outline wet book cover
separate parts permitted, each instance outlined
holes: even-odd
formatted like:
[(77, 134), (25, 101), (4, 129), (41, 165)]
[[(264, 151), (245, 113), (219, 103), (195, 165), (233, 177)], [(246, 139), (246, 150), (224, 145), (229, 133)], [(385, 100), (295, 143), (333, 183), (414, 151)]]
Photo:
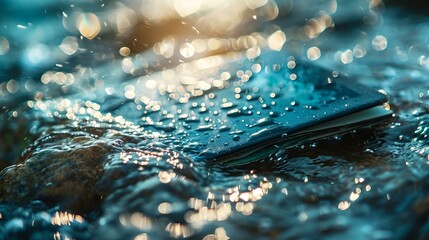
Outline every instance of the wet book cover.
[[(381, 106), (388, 101), (386, 95), (362, 85), (335, 71), (326, 70), (305, 61), (299, 61), (282, 52), (277, 52), (263, 55), (250, 61), (248, 59), (232, 61), (226, 65), (226, 69), (240, 69), (234, 75), (227, 71), (221, 72), (218, 65), (215, 72), (201, 70), (202, 63), (184, 66), (181, 68), (200, 68), (197, 75), (195, 70), (183, 70), (179, 78), (181, 85), (172, 87), (167, 84), (156, 82), (158, 89), (165, 89), (160, 98), (150, 91), (152, 80), (146, 80), (136, 93), (145, 97), (152, 94), (139, 124), (149, 131), (160, 131), (179, 139), (181, 144), (172, 143), (171, 147), (175, 148), (191, 158), (207, 162), (233, 165), (251, 162), (278, 149), (292, 147), (304, 142), (374, 124), (392, 113)], [(198, 78), (199, 73), (202, 77)]]

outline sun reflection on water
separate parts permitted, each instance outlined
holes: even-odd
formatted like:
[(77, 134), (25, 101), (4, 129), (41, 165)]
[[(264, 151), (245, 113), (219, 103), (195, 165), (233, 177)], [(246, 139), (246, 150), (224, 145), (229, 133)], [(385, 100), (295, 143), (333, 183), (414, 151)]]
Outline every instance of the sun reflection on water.
[(63, 212), (57, 211), (53, 217), (51, 219), (51, 224), (60, 226), (63, 225), (69, 225), (74, 222), (81, 223), (83, 223), (84, 220), (82, 216), (73, 214), (67, 212)]
[(91, 40), (95, 38), (101, 30), (101, 26), (98, 17), (93, 13), (81, 13), (78, 18), (76, 24), (77, 28), (82, 35), (83, 36)]
[(138, 212), (134, 212), (136, 213), (128, 214), (122, 214), (119, 218), (120, 223), (124, 226), (130, 226), (130, 225), (143, 230), (150, 230), (152, 227), (152, 223), (151, 219)]
[[(22, 71), (37, 69), (36, 77), (23, 81), (17, 77), (9, 78), (0, 83), (0, 97), (25, 95), (25, 106), (51, 120), (67, 120), (67, 127), (75, 127), (83, 131), (90, 126), (101, 129), (110, 129), (110, 136), (120, 135), (127, 131), (135, 138), (145, 138), (138, 144), (132, 140), (121, 140), (122, 144), (105, 146), (113, 149), (112, 158), (106, 160), (107, 164), (114, 159), (131, 180), (129, 184), (146, 184), (146, 177), (152, 179), (153, 188), (135, 197), (136, 208), (151, 204), (151, 211), (137, 209), (114, 214), (109, 211), (103, 213), (119, 221), (123, 227), (137, 228), (133, 236), (137, 240), (150, 238), (151, 232), (159, 228), (172, 238), (190, 238), (202, 231), (205, 239), (228, 239), (231, 234), (228, 227), (244, 219), (261, 235), (268, 235), (261, 226), (266, 218), (286, 213), (279, 222), (268, 224), (271, 236), (281, 238), (289, 234), (275, 228), (293, 219), (293, 223), (314, 224), (321, 230), (326, 218), (342, 217), (355, 211), (364, 211), (365, 199), (381, 193), (384, 200), (395, 201), (395, 195), (386, 190), (380, 190), (379, 184), (370, 177), (357, 174), (343, 182), (345, 172), (359, 172), (350, 168), (337, 175), (324, 173), (325, 168), (307, 175), (305, 170), (281, 167), (290, 163), (269, 162), (269, 164), (284, 164), (274, 170), (283, 171), (281, 178), (265, 178), (267, 174), (242, 171), (234, 174), (207, 173), (205, 168), (195, 163), (188, 164), (172, 145), (198, 151), (199, 143), (187, 142), (186, 124), (196, 123), (200, 137), (222, 125), (219, 131), (230, 131), (236, 140), (245, 136), (224, 124), (226, 117), (221, 115), (223, 110), (230, 116), (237, 116), (244, 113), (260, 115), (252, 101), (262, 101), (257, 95), (260, 85), (249, 90), (241, 85), (250, 81), (257, 73), (280, 72), (285, 69), (293, 70), (284, 77), (299, 83), (301, 75), (297, 71), (300, 57), (335, 68), (327, 82), (332, 83), (342, 69), (349, 69), (362, 63), (367, 68), (357, 74), (370, 74), (368, 69), (378, 67), (374, 60), (382, 56), (392, 56), (400, 63), (417, 62), (416, 70), (403, 78), (423, 78), (424, 69), (429, 69), (429, 54), (424, 44), (401, 45), (387, 29), (372, 32), (365, 28), (356, 39), (343, 38), (340, 42), (326, 43), (343, 23), (340, 14), (358, 14), (344, 10), (344, 1), (311, 1), (315, 6), (297, 1), (249, 0), (238, 1), (178, 0), (142, 0), (104, 3), (94, 8), (75, 5), (65, 6), (58, 15), (64, 32), (54, 44), (37, 37), (23, 48)], [(359, 16), (367, 27), (382, 25), (384, 20), (377, 10), (385, 5), (382, 0), (370, 0), (359, 4)], [(87, 222), (81, 215), (58, 211), (51, 218), (51, 225), (64, 226)], [(290, 56), (284, 66), (277, 64), (268, 65), (258, 58), (266, 51), (284, 51)], [(5, 35), (0, 37), (0, 56), (10, 57), (19, 51), (13, 35)], [(428, 148), (425, 144), (426, 128), (421, 122), (416, 130), (421, 136), (420, 144), (410, 145), (409, 149), (427, 157)], [(38, 36), (33, 23), (22, 22), (7, 27)], [(281, 93), (273, 90), (261, 105), (268, 109), (273, 106)], [(232, 88), (235, 95), (230, 99), (219, 99), (216, 89)], [(378, 72), (377, 77), (395, 79), (397, 68)], [(296, 22), (282, 19), (299, 11), (306, 12)], [(14, 121), (21, 119), (25, 112), (14, 110), (8, 113)], [(124, 201), (130, 192), (117, 188), (117, 198)], [(148, 147), (151, 140), (168, 142), (160, 147)], [(418, 95), (420, 105), (425, 102), (426, 90), (421, 90)], [(251, 63), (248, 70), (237, 64), (242, 59)], [(238, 108), (232, 101), (237, 99), (247, 103), (245, 107)], [(184, 192), (174, 193), (183, 181), (187, 184)], [(165, 192), (167, 197), (151, 198), (147, 195)], [(315, 157), (308, 168), (320, 168)], [(69, 238), (59, 231), (53, 236), (57, 239)], [(112, 39), (114, 47), (104, 49), (104, 44)], [(341, 159), (335, 159), (347, 166), (359, 166), (359, 163), (343, 163)], [(294, 102), (285, 109), (285, 113), (300, 103)], [(284, 205), (294, 210), (292, 214), (281, 208)], [(175, 102), (176, 106), (167, 111), (164, 107)], [(189, 113), (177, 106), (186, 106), (192, 109)], [(412, 169), (413, 163), (407, 159), (406, 167)], [(342, 232), (334, 227), (325, 231)], [(340, 167), (330, 162), (333, 171)], [(176, 222), (175, 215), (180, 215), (184, 218)], [(168, 135), (172, 131), (179, 133), (176, 137)], [(339, 187), (325, 187), (325, 182)], [(323, 196), (329, 190), (334, 196)], [(156, 119), (155, 114), (161, 114), (162, 120)], [(281, 203), (269, 204), (279, 198)], [(188, 177), (188, 171), (198, 176)], [(212, 110), (217, 103), (221, 109)], [(196, 102), (199, 96), (205, 101)], [(6, 105), (1, 110), (9, 111)], [(187, 123), (179, 127), (178, 122)], [(118, 170), (118, 176), (125, 178)]]

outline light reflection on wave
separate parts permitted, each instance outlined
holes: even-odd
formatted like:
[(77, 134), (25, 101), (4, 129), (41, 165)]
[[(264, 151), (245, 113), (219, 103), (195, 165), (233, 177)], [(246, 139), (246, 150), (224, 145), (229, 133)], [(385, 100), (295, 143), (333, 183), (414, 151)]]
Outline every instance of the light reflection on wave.
[[(148, 135), (133, 123), (134, 117), (130, 111), (123, 114), (102, 113), (103, 107), (111, 107), (113, 103), (96, 99), (85, 101), (75, 100), (71, 90), (97, 98), (119, 94), (119, 104), (129, 100), (143, 103), (138, 110), (163, 111), (152, 90), (156, 90), (175, 99), (181, 95), (183, 103), (193, 97), (202, 95), (212, 87), (221, 88), (233, 77), (248, 78), (250, 74), (242, 70), (216, 72), (220, 66), (233, 62), (239, 57), (253, 59), (260, 55), (261, 49), (276, 50), (284, 48), (297, 56), (305, 56), (316, 63), (343, 70), (361, 78), (368, 76), (372, 85), (379, 86), (399, 95), (395, 107), (410, 104), (418, 105), (425, 101), (427, 84), (418, 90), (398, 91), (400, 79), (410, 79), (414, 83), (423, 78), (427, 65), (427, 50), (422, 40), (428, 31), (423, 28), (407, 37), (390, 30), (398, 24), (393, 17), (380, 15), (378, 9), (383, 7), (383, 1), (356, 1), (363, 11), (362, 15), (354, 13), (353, 7), (344, 8), (345, 1), (329, 1), (319, 4), (304, 4), (297, 1), (283, 1), (250, 0), (246, 1), (196, 1), (192, 6), (183, 1), (129, 1), (124, 4), (115, 3), (78, 9), (69, 5), (61, 14), (60, 37), (53, 37), (54, 41), (46, 41), (48, 34), (41, 38), (38, 23), (8, 22), (10, 31), (0, 38), (0, 55), (8, 57), (16, 53), (23, 56), (18, 64), (25, 74), (0, 83), (0, 97), (5, 101), (24, 92), (31, 96), (23, 102), (29, 107), (45, 115), (29, 121), (36, 128), (38, 119), (49, 119), (48, 136), (54, 136), (50, 129), (58, 128), (64, 132), (79, 129), (84, 132), (111, 130), (105, 137), (109, 140), (120, 139), (112, 144), (118, 152), (109, 155), (104, 170), (106, 179), (100, 184), (108, 194), (102, 208), (105, 212), (98, 220), (98, 233), (101, 237), (108, 228), (126, 235), (116, 222), (148, 232), (135, 234), (135, 239), (145, 239), (151, 236), (200, 237), (206, 239), (249, 236), (314, 237), (314, 228), (328, 235), (332, 233), (350, 236), (357, 231), (363, 233), (362, 237), (393, 237), (392, 233), (382, 228), (390, 226), (389, 221), (399, 219), (373, 207), (374, 202), (396, 208), (403, 199), (398, 195), (405, 195), (407, 202), (418, 202), (424, 198), (410, 189), (420, 189), (424, 195), (426, 185), (418, 180), (426, 175), (425, 169), (427, 156), (426, 125), (424, 117), (410, 109), (399, 114), (412, 128), (415, 121), (417, 139), (405, 143), (396, 139), (383, 144), (373, 137), (365, 143), (348, 140), (342, 140), (358, 146), (344, 146), (346, 153), (328, 148), (336, 141), (316, 143), (294, 151), (298, 157), (284, 155), (265, 163), (274, 167), (265, 173), (261, 164), (238, 170), (211, 169), (207, 171), (202, 167), (182, 158), (165, 144), (156, 142), (165, 137), (156, 131)], [(366, 27), (356, 40), (353, 32), (348, 36), (336, 36), (336, 28), (350, 18), (362, 18)], [(26, 112), (12, 107), (3, 108), (8, 120), (24, 120)], [(109, 42), (109, 34), (114, 34), (120, 43), (102, 51), (92, 47), (97, 44)], [(138, 34), (146, 32), (147, 22), (155, 26), (147, 30), (162, 31), (161, 36), (147, 37)], [(28, 79), (25, 71), (42, 67), (40, 77)], [(398, 65), (408, 64), (409, 70), (387, 67), (380, 71), (376, 67), (385, 66), (386, 62)], [(53, 147), (64, 147), (82, 138), (75, 137), (67, 143), (52, 142)], [(367, 220), (368, 216), (376, 216), (388, 220), (374, 224)], [(86, 12), (89, 22), (77, 24), (80, 16)], [(399, 123), (385, 133), (396, 136), (395, 128), (404, 127)], [(298, 14), (305, 12), (299, 17), (280, 19), (284, 14)], [(52, 120), (65, 118), (71, 121), (69, 126)], [(403, 144), (413, 151), (401, 157)], [(289, 69), (294, 69), (295, 61), (292, 57), (287, 65)], [(203, 78), (209, 70), (214, 70), (212, 79)], [(143, 149), (146, 144), (160, 147), (164, 152), (156, 148)], [(255, 72), (263, 71), (260, 64), (254, 64)], [(400, 39), (413, 40), (416, 44), (408, 45)], [(22, 53), (14, 44), (27, 46)], [(173, 144), (179, 144), (182, 139), (168, 139)], [(180, 32), (193, 33), (186, 39)], [(27, 39), (35, 40), (36, 44), (27, 44)], [(397, 156), (389, 155), (390, 151), (400, 152)], [(103, 64), (90, 65), (93, 59)], [(423, 207), (418, 210), (424, 214), (428, 211)], [(297, 224), (302, 224), (300, 228), (290, 231)], [(292, 81), (297, 79), (296, 74), (290, 76)], [(137, 139), (147, 138), (138, 145)], [(90, 56), (85, 62), (80, 56)], [(402, 211), (413, 216), (413, 211)], [(413, 186), (405, 185), (409, 179)], [(85, 40), (80, 34), (93, 40)], [(57, 99), (58, 94), (66, 98)], [(114, 185), (109, 177), (116, 180)]]

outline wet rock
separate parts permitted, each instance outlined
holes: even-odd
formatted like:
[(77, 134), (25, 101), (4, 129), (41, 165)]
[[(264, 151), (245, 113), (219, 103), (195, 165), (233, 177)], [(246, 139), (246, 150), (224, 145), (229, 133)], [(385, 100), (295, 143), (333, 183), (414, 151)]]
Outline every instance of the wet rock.
[(101, 197), (94, 187), (102, 171), (101, 163), (104, 156), (108, 150), (104, 141), (88, 135), (84, 137), (80, 136), (76, 137), (71, 136), (62, 138), (53, 142), (45, 142), (36, 147), (30, 155), (28, 159), (19, 164), (10, 166), (4, 169), (0, 174), (0, 201), (14, 203), (23, 204), (28, 203), (33, 200), (41, 200), (51, 205), (58, 205), (64, 208), (79, 212), (93, 211), (99, 202)]

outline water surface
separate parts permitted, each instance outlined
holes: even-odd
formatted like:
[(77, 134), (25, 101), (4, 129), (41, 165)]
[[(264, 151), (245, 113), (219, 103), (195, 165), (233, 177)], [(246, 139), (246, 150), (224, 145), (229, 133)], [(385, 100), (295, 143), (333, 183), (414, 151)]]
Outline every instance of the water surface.
[[(402, 2), (349, 1), (253, 1), (215, 2), (203, 1), (190, 5), (182, 1), (152, 1), (98, 2), (82, 1), (74, 3), (8, 1), (1, 3), (0, 62), (2, 69), (0, 73), (0, 160), (2, 171), (0, 175), (0, 236), (6, 239), (152, 239), (175, 238), (206, 239), (304, 239), (324, 238), (335, 239), (426, 239), (428, 235), (428, 105), (429, 86), (426, 79), (428, 68), (428, 17), (409, 11), (397, 11)], [(218, 90), (240, 81), (261, 88), (268, 85), (275, 97), (279, 88), (251, 75), (266, 70), (256, 59), (264, 53), (278, 50), (287, 55), (287, 63), (270, 64), (272, 72), (288, 71), (304, 60), (332, 70), (332, 76), (347, 75), (372, 88), (386, 92), (395, 117), (384, 124), (300, 145), (291, 149), (282, 149), (255, 162), (238, 166), (208, 165), (185, 154), (199, 152), (204, 142), (194, 140), (187, 135), (188, 125), (201, 136), (217, 131), (229, 133), (233, 142), (243, 138), (244, 129), (237, 129), (226, 120), (250, 111), (244, 108), (259, 92), (246, 92), (250, 99), (213, 100)], [(276, 114), (267, 110), (267, 116), (248, 116), (252, 126), (266, 128), (276, 123)], [(312, 88), (307, 93), (290, 99), (290, 108), (315, 105)], [(300, 72), (285, 76), (298, 83), (287, 88), (292, 96), (300, 85)], [(224, 111), (224, 119), (215, 114), (215, 110)], [(250, 69), (244, 68), (241, 62), (251, 63)]]

